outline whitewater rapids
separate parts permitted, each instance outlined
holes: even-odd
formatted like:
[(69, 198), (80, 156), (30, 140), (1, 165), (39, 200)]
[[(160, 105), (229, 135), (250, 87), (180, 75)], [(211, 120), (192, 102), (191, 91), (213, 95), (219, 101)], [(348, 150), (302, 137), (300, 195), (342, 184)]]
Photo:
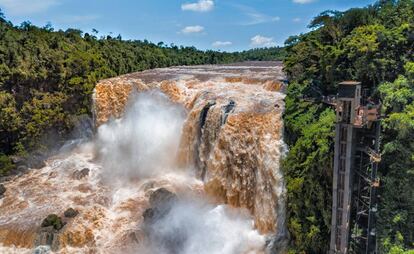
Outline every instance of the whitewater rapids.
[[(5, 197), (0, 200), (0, 253), (76, 253), (140, 253), (144, 254), (197, 253), (227, 254), (268, 253), (282, 247), (285, 236), (284, 185), (279, 163), (285, 149), (282, 138), (283, 128), (281, 117), (284, 107), (281, 81), (284, 77), (280, 65), (274, 63), (225, 66), (176, 67), (136, 73), (102, 81), (97, 85), (94, 97), (94, 113), (97, 130), (94, 138), (69, 152), (63, 152), (47, 160), (45, 168), (34, 170), (5, 184), (7, 191)], [(179, 201), (165, 217), (156, 222), (156, 233), (165, 236), (180, 235), (183, 241), (178, 252), (172, 252), (161, 243), (148, 241), (143, 228), (143, 214), (149, 206), (149, 196), (160, 187), (177, 194)], [(79, 215), (72, 219), (63, 219), (68, 223), (58, 232), (54, 246), (39, 245), (39, 230), (42, 220), (48, 215), (53, 213), (63, 217), (63, 213), (69, 206), (79, 211)], [(74, 172), (89, 168), (89, 175), (80, 179), (74, 177)]]

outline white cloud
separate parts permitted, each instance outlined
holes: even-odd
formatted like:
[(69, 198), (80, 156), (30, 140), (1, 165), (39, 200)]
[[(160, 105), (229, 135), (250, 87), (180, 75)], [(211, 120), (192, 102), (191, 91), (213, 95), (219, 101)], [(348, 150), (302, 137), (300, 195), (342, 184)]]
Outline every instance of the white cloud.
[(293, 0), (294, 3), (302, 4), (306, 4), (311, 3), (317, 1), (315, 0)]
[(302, 21), (302, 19), (300, 18), (294, 18), (292, 21), (296, 23), (298, 23)]
[(199, 0), (198, 2), (194, 3), (187, 3), (182, 5), (181, 8), (184, 11), (191, 11), (202, 12), (206, 12), (210, 11), (214, 9), (214, 1), (212, 0)]
[(260, 36), (262, 35), (257, 35), (251, 38), (251, 46), (254, 47), (271, 47), (276, 46), (276, 41), (275, 43), (274, 38), (270, 37)]
[(16, 16), (31, 14), (41, 12), (46, 10), (53, 6), (58, 4), (58, 0), (0, 0), (0, 7), (2, 8), (6, 15), (18, 15)]
[(202, 26), (197, 25), (195, 26), (188, 26), (182, 29), (181, 32), (185, 34), (195, 33), (199, 33), (203, 31), (204, 31), (204, 27)]
[(232, 45), (232, 42), (228, 41), (216, 41), (212, 43), (212, 46), (216, 48), (218, 48)]
[(249, 6), (237, 4), (234, 6), (243, 12), (249, 19), (248, 21), (241, 23), (241, 25), (255, 25), (259, 24), (275, 22), (280, 21), (280, 17), (278, 16), (271, 16), (260, 12), (253, 8)]
[(243, 24), (246, 25), (255, 25), (265, 23), (275, 22), (280, 21), (280, 17), (276, 16), (274, 17), (270, 16), (260, 13), (256, 12), (258, 13), (247, 13), (251, 20)]

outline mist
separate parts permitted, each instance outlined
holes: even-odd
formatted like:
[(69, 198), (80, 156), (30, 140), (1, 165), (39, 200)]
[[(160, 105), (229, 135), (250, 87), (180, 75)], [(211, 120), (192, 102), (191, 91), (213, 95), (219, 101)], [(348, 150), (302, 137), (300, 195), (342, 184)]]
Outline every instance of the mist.
[(175, 158), (178, 147), (182, 129), (186, 114), (183, 107), (172, 103), (167, 96), (156, 90), (152, 90), (147, 92), (132, 94), (124, 116), (120, 119), (112, 120), (98, 128), (97, 138), (96, 142), (98, 151), (98, 155), (103, 167), (103, 177), (109, 179), (114, 177), (123, 179), (134, 178), (142, 178), (154, 176), (162, 172), (167, 172), (174, 163)]
[(214, 206), (206, 203), (200, 200), (188, 200), (179, 202), (171, 208), (170, 212), (151, 226), (149, 241), (147, 248), (147, 253), (172, 254), (191, 254), (195, 253), (202, 254), (214, 254), (257, 253), (257, 250), (265, 247), (265, 237), (259, 234), (253, 227), (253, 220), (246, 214), (236, 213), (228, 207), (224, 205)]
[[(133, 94), (129, 100), (124, 116), (120, 119), (114, 119), (99, 127), (95, 143), (98, 150), (98, 157), (102, 168), (101, 177), (112, 182), (121, 183), (129, 189), (133, 189), (131, 184), (124, 180), (136, 178), (140, 180), (155, 179), (161, 176), (181, 175), (189, 181), (197, 181), (191, 171), (184, 172), (176, 170), (175, 162), (186, 114), (185, 109), (171, 102), (166, 95), (157, 90), (153, 90), (146, 92)], [(147, 235), (146, 241), (127, 253), (164, 254), (215, 254), (256, 253), (265, 246), (265, 237), (255, 230), (253, 221), (247, 210), (237, 211), (224, 205), (214, 205), (203, 199), (190, 195), (186, 195), (172, 205), (168, 212), (150, 225), (142, 225), (137, 227), (144, 227)]]

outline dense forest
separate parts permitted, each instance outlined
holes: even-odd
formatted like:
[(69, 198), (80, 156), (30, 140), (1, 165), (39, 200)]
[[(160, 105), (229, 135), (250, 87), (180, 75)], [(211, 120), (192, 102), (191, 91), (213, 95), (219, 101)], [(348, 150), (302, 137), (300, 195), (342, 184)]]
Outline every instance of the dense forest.
[(60, 145), (65, 139), (69, 138), (75, 126), (91, 115), (91, 97), (94, 87), (98, 80), (131, 72), (154, 68), (181, 65), (190, 65), (228, 63), (249, 60), (281, 60), (284, 53), (284, 48), (253, 49), (241, 52), (231, 53), (212, 51), (200, 51), (193, 47), (166, 45), (161, 42), (157, 44), (146, 41), (132, 40), (122, 40), (121, 36), (114, 37), (108, 36), (97, 38), (95, 29), (92, 33), (85, 33), (76, 29), (71, 29), (55, 31), (49, 24), (44, 27), (33, 26), (29, 21), (17, 26), (8, 21), (0, 9), (0, 176), (5, 175), (14, 168), (9, 157), (16, 154), (23, 156), (35, 153), (43, 153), (47, 150)]
[[(316, 101), (323, 96), (336, 94), (337, 84), (344, 80), (359, 80), (377, 98), (381, 100), (383, 118), (381, 140), (382, 160), (380, 168), (381, 180), (380, 188), (377, 233), (380, 253), (414, 253), (414, 193), (412, 185), (414, 181), (414, 0), (383, 0), (365, 8), (355, 8), (343, 12), (329, 11), (324, 12), (312, 20), (309, 26), (310, 32), (289, 38), (286, 42), (287, 52), (284, 66), (290, 81), (287, 93), (285, 118), (286, 138), (290, 151), (284, 162), (284, 169), (287, 183), (288, 207), (288, 226), (291, 236), (291, 253), (326, 253), (329, 247), (329, 239), (331, 219), (333, 150), (333, 142), (335, 123), (334, 109)], [(303, 100), (303, 96), (315, 98), (315, 102)]]

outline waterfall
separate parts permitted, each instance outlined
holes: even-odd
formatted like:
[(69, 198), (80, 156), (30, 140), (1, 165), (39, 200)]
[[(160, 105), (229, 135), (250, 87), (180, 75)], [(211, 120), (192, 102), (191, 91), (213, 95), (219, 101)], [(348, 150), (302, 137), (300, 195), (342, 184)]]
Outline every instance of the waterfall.
[[(247, 65), (176, 67), (134, 73), (102, 81), (97, 84), (94, 95), (94, 117), (97, 128), (96, 136), (88, 142), (48, 159), (44, 168), (31, 171), (27, 174), (6, 183), (7, 193), (0, 203), (0, 253), (32, 253), (35, 247), (39, 253), (47, 253), (49, 249), (66, 253), (158, 253), (164, 254), (191, 253), (233, 254), (240, 253), (279, 253), (284, 250), (287, 239), (285, 220), (285, 188), (279, 163), (284, 153), (282, 116), (284, 105), (280, 81), (284, 79), (281, 66), (246, 64)], [(80, 212), (74, 219), (64, 218), (65, 226), (55, 234), (55, 243), (51, 246), (39, 240), (42, 220), (49, 214), (62, 215), (69, 206)], [(166, 209), (154, 205), (153, 198), (161, 189), (176, 200)], [(88, 169), (89, 174), (84, 178), (74, 177), (81, 169)]]

